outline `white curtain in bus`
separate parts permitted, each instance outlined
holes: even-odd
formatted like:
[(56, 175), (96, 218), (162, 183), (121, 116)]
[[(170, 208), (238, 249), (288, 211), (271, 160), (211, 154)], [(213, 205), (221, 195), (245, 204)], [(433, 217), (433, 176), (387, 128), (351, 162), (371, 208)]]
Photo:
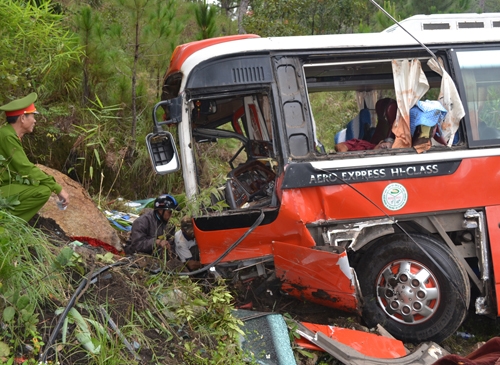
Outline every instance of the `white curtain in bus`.
[[(460, 121), (465, 116), (465, 111), (461, 100), (459, 94), (453, 81), (449, 74), (443, 68), (442, 60), (439, 58), (439, 63), (434, 59), (430, 59), (427, 63), (431, 69), (442, 76), (440, 92), (438, 99), (443, 106), (448, 112), (444, 120), (441, 124), (441, 130), (443, 139), (447, 142), (447, 146), (452, 146), (455, 134), (458, 129)], [(432, 140), (433, 145), (441, 145), (434, 140)]]
[(473, 70), (465, 68), (462, 71), (462, 75), (464, 82), (465, 89), (467, 94), (467, 107), (469, 111), (469, 118), (471, 126), (472, 139), (477, 140), (479, 139), (478, 122), (479, 124), (479, 109), (477, 91), (477, 86), (476, 77)]
[(375, 106), (380, 94), (376, 89), (371, 91), (356, 91), (356, 98), (358, 110), (360, 110), (366, 107), (370, 110), (371, 122), (371, 127), (375, 127), (377, 123), (377, 117), (375, 111)]
[(477, 84), (475, 76), (473, 69), (466, 68), (462, 68), (461, 70), (463, 78), (464, 86), (465, 87), (468, 105), (469, 118), (471, 126), (471, 131), (473, 140), (479, 140), (478, 121), (479, 123), (479, 99), (477, 89)]
[(423, 71), (419, 60), (416, 59), (412, 60), (392, 60), (392, 65), (397, 104), (398, 104), (398, 110), (395, 121), (393, 125), (392, 130), (395, 136), (395, 140), (392, 148), (406, 148), (412, 146), (412, 137), (410, 131), (410, 116), (409, 111), (416, 103), (429, 89), (429, 85), (426, 77)]

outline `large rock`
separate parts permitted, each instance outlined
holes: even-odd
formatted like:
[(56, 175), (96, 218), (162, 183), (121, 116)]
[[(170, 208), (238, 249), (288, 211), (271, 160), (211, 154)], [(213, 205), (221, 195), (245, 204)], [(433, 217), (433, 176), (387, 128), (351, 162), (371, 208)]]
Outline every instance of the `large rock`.
[(38, 213), (41, 217), (53, 219), (68, 237), (87, 237), (99, 240), (112, 246), (119, 251), (123, 250), (119, 237), (116, 231), (110, 224), (104, 214), (100, 211), (87, 192), (80, 184), (72, 179), (56, 170), (38, 164), (37, 167), (54, 178), (69, 194), (69, 204), (66, 210), (60, 210), (57, 206), (58, 197), (54, 193)]

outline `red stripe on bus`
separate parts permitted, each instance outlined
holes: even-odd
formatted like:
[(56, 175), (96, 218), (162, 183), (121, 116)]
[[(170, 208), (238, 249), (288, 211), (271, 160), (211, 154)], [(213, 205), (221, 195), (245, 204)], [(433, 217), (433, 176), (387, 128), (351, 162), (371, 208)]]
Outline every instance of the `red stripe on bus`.
[(198, 51), (207, 47), (218, 44), (231, 41), (244, 39), (255, 38), (260, 38), (260, 36), (252, 34), (243, 34), (239, 35), (236, 35), (212, 38), (180, 45), (176, 47), (173, 53), (171, 58), (170, 63), (166, 76), (176, 72), (180, 71), (182, 65), (187, 58)]

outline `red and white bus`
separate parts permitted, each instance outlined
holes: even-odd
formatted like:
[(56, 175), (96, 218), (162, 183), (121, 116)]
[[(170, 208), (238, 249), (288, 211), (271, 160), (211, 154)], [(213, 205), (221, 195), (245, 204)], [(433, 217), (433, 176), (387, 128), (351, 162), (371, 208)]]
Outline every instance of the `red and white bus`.
[[(193, 219), (202, 263), (228, 279), (279, 282), (281, 291), (295, 297), (346, 311), (359, 312), (368, 326), (380, 324), (396, 337), (407, 342), (442, 341), (458, 329), (472, 305), (479, 314), (498, 316), (500, 269), (500, 47), (499, 14), (489, 14), (489, 29), (414, 31), (411, 36), (404, 32), (263, 38), (253, 35), (239, 35), (210, 39), (177, 46), (164, 80), (162, 100), (153, 110), (154, 130), (146, 139), (156, 173), (165, 174), (181, 169), (188, 199), (208, 193), (200, 190), (201, 182), (217, 180), (205, 157), (223, 150), (218, 144), (234, 145), (235, 155), (222, 156), (228, 171), (213, 197), (222, 200)], [(317, 130), (336, 129), (326, 142)]]

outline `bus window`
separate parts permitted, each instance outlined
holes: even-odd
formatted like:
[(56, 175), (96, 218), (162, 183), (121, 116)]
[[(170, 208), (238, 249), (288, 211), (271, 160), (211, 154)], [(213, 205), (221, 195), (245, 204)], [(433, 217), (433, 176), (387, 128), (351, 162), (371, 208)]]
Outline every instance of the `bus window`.
[[(307, 64), (304, 68), (306, 76), (309, 99), (318, 141), (323, 145), (328, 153), (360, 153), (364, 154), (386, 153), (393, 148), (391, 140), (395, 141), (391, 132), (398, 107), (396, 102), (395, 79), (392, 59), (359, 61), (325, 64)], [(425, 76), (428, 88), (419, 100), (437, 100), (440, 93), (441, 76), (430, 68), (427, 63), (428, 58), (416, 57)], [(422, 132), (418, 129), (413, 136), (414, 146)], [(432, 139), (432, 146), (443, 146), (443, 143), (435, 143)], [(410, 81), (404, 85), (413, 85)], [(429, 132), (426, 139), (431, 139)]]
[[(194, 127), (192, 131), (196, 142), (194, 146), (197, 174), (201, 185), (216, 184), (218, 190), (224, 191), (225, 200), (229, 208), (233, 210), (254, 207), (261, 207), (273, 204), (275, 172), (276, 163), (273, 144), (272, 125), (272, 115), (269, 96), (263, 93), (254, 93), (245, 95), (221, 96), (215, 95), (209, 99), (192, 101), (191, 112), (191, 122)], [(227, 174), (224, 178), (224, 190), (220, 187), (222, 179), (213, 179), (214, 168), (209, 163), (217, 163), (216, 169)]]
[(500, 144), (500, 50), (475, 50), (473, 51), (463, 51), (457, 52), (457, 57), (461, 72), (464, 92), (467, 100), (468, 117), (467, 132), (470, 146), (475, 146), (496, 145)]

